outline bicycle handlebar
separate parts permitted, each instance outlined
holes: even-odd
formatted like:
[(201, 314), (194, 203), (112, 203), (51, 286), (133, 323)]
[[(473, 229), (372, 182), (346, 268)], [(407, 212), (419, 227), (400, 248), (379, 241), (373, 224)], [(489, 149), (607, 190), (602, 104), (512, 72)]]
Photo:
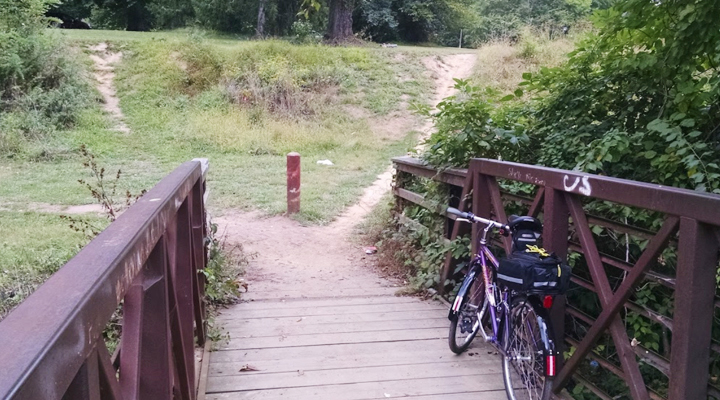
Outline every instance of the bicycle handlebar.
[(448, 207), (447, 212), (452, 214), (456, 216), (470, 221), (474, 223), (480, 223), (504, 230), (509, 233), (510, 229), (509, 226), (495, 221), (475, 216), (472, 212), (463, 212), (457, 209), (452, 207)]

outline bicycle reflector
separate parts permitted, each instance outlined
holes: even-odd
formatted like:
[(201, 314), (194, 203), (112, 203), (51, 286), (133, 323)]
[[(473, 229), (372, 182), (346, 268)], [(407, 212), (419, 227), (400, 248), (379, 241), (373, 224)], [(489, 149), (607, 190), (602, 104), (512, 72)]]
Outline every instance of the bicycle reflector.
[(549, 309), (552, 307), (553, 303), (553, 297), (550, 295), (546, 295), (543, 300), (543, 307), (547, 309)]
[(556, 373), (556, 357), (553, 355), (548, 355), (550, 356), (546, 356), (546, 376), (550, 377), (554, 377)]

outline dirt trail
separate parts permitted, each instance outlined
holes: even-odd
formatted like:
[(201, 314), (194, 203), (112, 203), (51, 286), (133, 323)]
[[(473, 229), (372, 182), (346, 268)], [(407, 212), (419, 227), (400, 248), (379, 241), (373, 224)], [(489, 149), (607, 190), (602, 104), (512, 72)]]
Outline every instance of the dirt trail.
[(104, 101), (103, 108), (114, 118), (116, 125), (114, 129), (126, 134), (130, 133), (130, 128), (123, 122), (124, 116), (119, 105), (119, 100), (114, 85), (114, 80), (115, 76), (114, 69), (114, 65), (122, 59), (122, 52), (115, 52), (109, 51), (107, 43), (104, 42), (87, 48), (94, 54), (89, 55), (94, 64), (94, 70), (93, 75), (96, 81), (96, 87), (103, 97)]
[[(450, 55), (440, 58), (435, 56), (423, 58), (423, 63), (435, 81), (435, 89), (431, 104), (436, 105), (443, 99), (454, 93), (454, 78), (466, 78), (471, 75), (476, 59), (476, 54), (462, 54)], [(343, 212), (328, 228), (336, 231), (340, 235), (349, 233), (352, 227), (364, 218), (380, 200), (383, 195), (390, 190), (394, 172), (392, 166), (383, 173), (377, 177), (376, 181), (364, 191), (363, 195), (358, 202)], [(417, 129), (420, 133), (418, 140), (419, 144), (415, 149), (420, 149), (423, 141), (427, 139), (433, 131), (433, 123), (429, 120)]]
[[(246, 251), (256, 255), (248, 267), (246, 278), (250, 291), (243, 297), (246, 301), (272, 298), (272, 294), (282, 292), (284, 297), (328, 297), (395, 292), (394, 283), (380, 278), (363, 264), (370, 260), (361, 247), (351, 242), (353, 227), (364, 218), (390, 188), (393, 171), (389, 168), (366, 190), (358, 203), (350, 207), (332, 223), (326, 226), (303, 227), (295, 221), (282, 216), (264, 217), (258, 212), (248, 212), (233, 211), (215, 219), (229, 244), (242, 244)], [(454, 78), (464, 78), (470, 75), (476, 58), (475, 54), (444, 55), (443, 59), (429, 57), (423, 61), (435, 82), (434, 104), (453, 93)], [(432, 131), (432, 122), (428, 122), (417, 128), (421, 133), (420, 139), (424, 140)]]
[[(120, 62), (123, 56), (122, 52), (115, 52), (109, 51), (107, 43), (103, 42), (87, 48), (91, 53), (89, 58), (93, 61), (94, 67), (93, 76), (95, 80), (95, 85), (97, 89), (103, 97), (103, 108), (112, 118), (115, 124), (113, 130), (127, 134), (131, 132), (130, 128), (124, 123), (124, 116), (121, 110), (114, 83), (115, 74), (114, 71), (114, 65)], [(49, 213), (55, 213), (68, 215), (81, 214), (102, 214), (103, 210), (102, 206), (98, 204), (76, 205), (67, 206), (36, 202), (26, 204), (20, 209), (23, 211), (31, 211)], [(0, 209), (10, 209), (4, 207), (0, 204)]]

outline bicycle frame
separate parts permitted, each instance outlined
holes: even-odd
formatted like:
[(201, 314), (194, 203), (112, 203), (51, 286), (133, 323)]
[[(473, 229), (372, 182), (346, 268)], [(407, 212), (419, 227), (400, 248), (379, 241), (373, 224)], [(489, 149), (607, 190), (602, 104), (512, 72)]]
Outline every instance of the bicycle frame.
[[(450, 311), (450, 316), (459, 312), (461, 305), (461, 301), (469, 290), (478, 272), (482, 274), (484, 283), (485, 297), (486, 301), (483, 301), (482, 308), (478, 313), (479, 317), (476, 323), (480, 324), (484, 312), (490, 312), (490, 316), (492, 329), (492, 336), (488, 336), (484, 328), (479, 329), (485, 341), (494, 344), (503, 355), (505, 353), (501, 344), (501, 329), (509, 329), (509, 319), (504, 317), (509, 314), (509, 293), (506, 291), (501, 291), (493, 281), (493, 272), (497, 271), (499, 264), (497, 259), (487, 246), (487, 236), (492, 228), (489, 224), (483, 231), (478, 240), (478, 252), (471, 261), (468, 273), (457, 295)], [(488, 310), (484, 309), (488, 306)]]
[[(503, 372), (508, 398), (515, 399), (515, 380), (511, 367), (517, 371), (536, 371), (531, 374), (542, 375), (540, 379), (526, 385), (526, 389), (541, 388), (544, 398), (548, 397), (552, 385), (545, 379), (551, 379), (556, 373), (556, 354), (552, 326), (548, 325), (549, 317), (547, 309), (553, 304), (538, 296), (552, 296), (539, 291), (516, 292), (496, 282), (500, 263), (488, 246), (488, 235), (495, 227), (507, 233), (511, 228), (507, 225), (450, 208), (447, 210), (456, 216), (456, 221), (461, 221), (486, 224), (478, 238), (477, 243), (478, 252), (471, 259), (467, 273), (454, 300), (448, 316), (452, 323), (449, 337), (450, 349), (457, 354), (463, 353), (477, 333), (482, 333), (484, 340), (494, 346), (503, 358)], [(474, 283), (479, 280), (478, 274), (482, 274), (484, 295), (481, 305), (478, 300), (479, 288)], [(461, 334), (470, 332), (462, 344), (458, 345), (456, 331), (459, 327)], [(525, 319), (529, 311), (534, 315), (534, 319)], [(517, 367), (518, 363), (531, 363), (524, 366)], [(469, 324), (473, 319), (475, 324), (470, 328)], [(489, 316), (489, 325), (484, 319)], [(492, 329), (490, 333), (485, 325)], [(537, 382), (542, 386), (535, 386)]]

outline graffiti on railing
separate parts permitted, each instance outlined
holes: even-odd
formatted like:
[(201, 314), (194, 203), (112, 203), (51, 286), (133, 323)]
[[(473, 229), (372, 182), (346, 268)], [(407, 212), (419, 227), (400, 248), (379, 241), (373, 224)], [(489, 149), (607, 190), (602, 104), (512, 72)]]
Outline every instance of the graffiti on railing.
[[(574, 192), (577, 188), (577, 192), (586, 196), (591, 196), (592, 188), (589, 182), (589, 177), (587, 176), (582, 177), (582, 180), (580, 177), (576, 177), (573, 183), (569, 185), (568, 183), (572, 178), (568, 175), (564, 175), (563, 181), (564, 189), (569, 192)], [(583, 184), (580, 186), (580, 182)]]
[(510, 167), (508, 171), (509, 176), (514, 179), (527, 182), (536, 185), (542, 186), (546, 185), (545, 180), (536, 176), (531, 173), (525, 173), (512, 167)]

